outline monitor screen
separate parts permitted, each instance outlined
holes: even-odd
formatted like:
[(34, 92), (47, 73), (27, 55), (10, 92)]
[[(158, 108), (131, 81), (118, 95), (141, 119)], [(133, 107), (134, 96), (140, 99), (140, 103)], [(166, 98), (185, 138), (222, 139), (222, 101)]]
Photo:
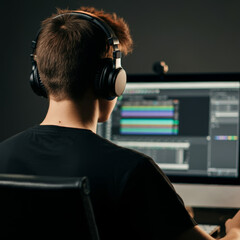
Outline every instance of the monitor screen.
[(169, 75), (163, 78), (155, 75), (151, 76), (136, 75), (128, 76), (128, 81), (126, 89), (123, 95), (119, 97), (110, 119), (105, 123), (98, 125), (98, 133), (118, 145), (136, 150), (150, 156), (169, 177), (174, 182), (201, 182), (234, 184), (239, 182), (239, 103), (240, 79), (238, 75), (225, 74), (223, 75), (195, 74), (189, 75)]

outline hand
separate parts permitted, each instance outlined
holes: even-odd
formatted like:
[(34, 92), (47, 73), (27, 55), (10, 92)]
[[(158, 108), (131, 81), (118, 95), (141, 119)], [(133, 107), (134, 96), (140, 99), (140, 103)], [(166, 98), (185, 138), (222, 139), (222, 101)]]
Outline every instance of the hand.
[(240, 231), (240, 209), (232, 219), (228, 219), (225, 223), (226, 231), (227, 234), (231, 229), (238, 229), (239, 233)]

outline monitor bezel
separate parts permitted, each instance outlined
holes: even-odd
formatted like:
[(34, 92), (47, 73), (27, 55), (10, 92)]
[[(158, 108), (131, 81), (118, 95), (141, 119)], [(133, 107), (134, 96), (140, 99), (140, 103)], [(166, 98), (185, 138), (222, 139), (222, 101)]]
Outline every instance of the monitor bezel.
[[(197, 82), (218, 81), (216, 82), (227, 81), (240, 82), (240, 73), (178, 73), (176, 74), (164, 74), (160, 75), (152, 74), (128, 74), (127, 79), (127, 83), (142, 83), (144, 82), (148, 83), (165, 82)], [(203, 176), (205, 177), (191, 176), (183, 176), (167, 175), (169, 179), (170, 179), (172, 183), (183, 183), (206, 184), (229, 185), (240, 185), (240, 153), (239, 155), (238, 177), (209, 177)], [(239, 142), (239, 148), (240, 146), (240, 140)], [(148, 79), (148, 81), (145, 80)], [(240, 119), (239, 122), (240, 125)], [(239, 132), (240, 134), (240, 129)]]

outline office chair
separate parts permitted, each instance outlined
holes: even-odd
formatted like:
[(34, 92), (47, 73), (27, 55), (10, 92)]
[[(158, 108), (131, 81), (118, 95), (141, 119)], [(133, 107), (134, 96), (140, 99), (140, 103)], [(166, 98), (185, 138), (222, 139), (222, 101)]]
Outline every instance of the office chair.
[(96, 224), (91, 203), (88, 179), (86, 177), (76, 178), (43, 177), (37, 176), (15, 175), (7, 174), (0, 174), (0, 236), (3, 239), (13, 239), (17, 237), (21, 239), (71, 239), (94, 240), (99, 240), (98, 230)]

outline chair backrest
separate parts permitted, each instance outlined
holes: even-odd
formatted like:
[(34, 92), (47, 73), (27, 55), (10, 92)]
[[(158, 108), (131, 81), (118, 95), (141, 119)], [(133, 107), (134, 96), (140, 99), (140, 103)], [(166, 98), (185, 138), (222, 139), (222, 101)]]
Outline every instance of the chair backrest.
[(40, 238), (51, 239), (59, 239), (59, 237), (67, 239), (98, 240), (99, 236), (91, 203), (90, 196), (89, 185), (87, 177), (73, 178), (45, 177), (20, 175), (0, 174), (0, 236), (4, 239), (15, 239), (12, 237), (23, 237), (23, 239), (36, 239)]

